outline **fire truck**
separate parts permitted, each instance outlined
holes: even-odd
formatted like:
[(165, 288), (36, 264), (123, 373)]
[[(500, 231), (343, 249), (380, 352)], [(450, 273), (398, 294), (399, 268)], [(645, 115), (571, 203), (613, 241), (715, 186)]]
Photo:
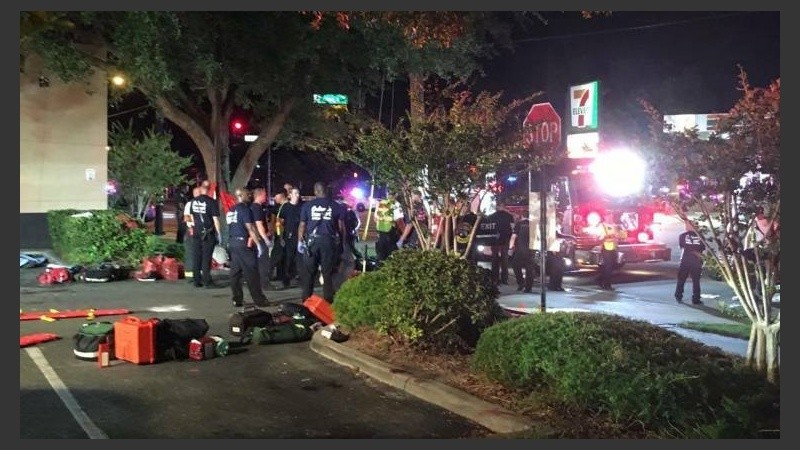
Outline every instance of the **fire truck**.
[(550, 192), (554, 197), (556, 207), (557, 227), (562, 235), (571, 236), (575, 241), (573, 259), (578, 266), (596, 266), (599, 262), (601, 239), (603, 232), (601, 222), (611, 220), (610, 224), (616, 228), (618, 240), (618, 254), (617, 269), (628, 263), (670, 261), (672, 251), (666, 244), (654, 240), (654, 216), (660, 209), (660, 203), (655, 196), (647, 194), (646, 183), (646, 165), (638, 154), (629, 150), (614, 150), (600, 153), (593, 159), (567, 159), (555, 170), (555, 174), (550, 178)]
[[(595, 158), (566, 159), (554, 167), (548, 167), (545, 188), (555, 207), (555, 233), (569, 245), (564, 246), (570, 253), (564, 255), (576, 269), (597, 267), (599, 261), (603, 221), (616, 228), (618, 239), (618, 253), (617, 270), (627, 263), (667, 261), (671, 260), (671, 250), (666, 244), (654, 240), (654, 215), (663, 209), (659, 200), (646, 192), (645, 164), (637, 153), (627, 150), (602, 151)], [(518, 215), (528, 215), (527, 190), (520, 194), (522, 182), (515, 186), (505, 183), (506, 195), (510, 198), (517, 197), (518, 206), (509, 206), (508, 209)], [(540, 173), (534, 171), (531, 186), (533, 192), (540, 191)], [(499, 176), (507, 181), (513, 177)]]

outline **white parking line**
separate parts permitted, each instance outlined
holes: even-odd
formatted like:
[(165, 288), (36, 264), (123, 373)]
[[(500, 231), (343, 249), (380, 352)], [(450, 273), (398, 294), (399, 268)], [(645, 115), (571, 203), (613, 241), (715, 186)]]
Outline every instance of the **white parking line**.
[(40, 349), (34, 347), (30, 347), (25, 349), (30, 357), (40, 370), (56, 393), (61, 399), (65, 405), (77, 422), (83, 429), (90, 439), (107, 439), (109, 438), (89, 417), (83, 410), (67, 387), (49, 364)]

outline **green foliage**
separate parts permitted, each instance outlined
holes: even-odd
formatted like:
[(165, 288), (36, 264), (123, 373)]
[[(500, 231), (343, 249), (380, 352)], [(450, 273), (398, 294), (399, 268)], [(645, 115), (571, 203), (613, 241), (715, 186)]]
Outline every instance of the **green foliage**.
[(667, 437), (759, 437), (759, 430), (776, 424), (779, 417), (779, 393), (760, 376), (742, 365), (741, 361), (712, 348), (701, 345), (655, 325), (604, 314), (558, 312), (533, 315), (500, 323), (485, 330), (478, 343), (472, 362), (473, 368), (508, 386), (521, 389), (546, 388), (568, 404), (606, 413), (622, 423), (641, 423)]
[(482, 331), (502, 318), (504, 314), (496, 301), (498, 294), (497, 288), (492, 282), (488, 271), (455, 256), (447, 255), (442, 252), (404, 249), (393, 252), (379, 271), (384, 273), (386, 285), (385, 307), (377, 323), (377, 330), (388, 334), (398, 341), (440, 352), (471, 351)]
[(690, 322), (689, 322), (684, 322), (679, 324), (680, 327), (690, 329), (696, 330), (708, 333), (712, 333), (747, 340), (749, 338), (752, 328), (750, 324), (740, 323), (731, 324), (727, 323)]
[(386, 271), (374, 271), (361, 274), (344, 282), (336, 293), (333, 308), (337, 323), (354, 330), (360, 327), (370, 327), (375, 328), (380, 321), (384, 312), (387, 308), (387, 282)]
[(72, 264), (91, 265), (103, 262), (115, 262), (125, 266), (137, 266), (142, 258), (151, 254), (151, 249), (147, 231), (144, 227), (128, 228), (117, 216), (122, 212), (113, 210), (99, 210), (89, 211), (91, 217), (71, 217), (72, 215), (87, 212), (74, 210), (54, 210), (48, 212), (48, 224), (54, 251), (64, 260)]
[(167, 187), (179, 185), (185, 181), (184, 170), (192, 164), (190, 157), (183, 157), (170, 148), (171, 135), (156, 133), (152, 128), (139, 140), (130, 122), (127, 127), (115, 122), (109, 135), (109, 141), (111, 148), (108, 154), (108, 163), (109, 177), (117, 182), (118, 194), (130, 208), (129, 213), (140, 220), (144, 219), (147, 209)]
[(149, 250), (149, 254), (163, 254), (164, 256), (176, 258), (180, 260), (184, 260), (184, 253), (185, 249), (183, 245), (175, 242), (173, 238), (169, 238), (150, 234), (147, 238), (147, 246)]

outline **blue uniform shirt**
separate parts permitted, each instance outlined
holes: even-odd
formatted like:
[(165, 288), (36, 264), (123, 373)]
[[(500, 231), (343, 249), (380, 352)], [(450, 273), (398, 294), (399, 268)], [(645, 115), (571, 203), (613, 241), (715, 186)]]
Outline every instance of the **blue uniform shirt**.
[(245, 225), (247, 223), (254, 223), (252, 212), (248, 204), (240, 202), (236, 204), (234, 208), (226, 214), (226, 221), (229, 226), (229, 235), (232, 237), (245, 238), (249, 237), (249, 233)]

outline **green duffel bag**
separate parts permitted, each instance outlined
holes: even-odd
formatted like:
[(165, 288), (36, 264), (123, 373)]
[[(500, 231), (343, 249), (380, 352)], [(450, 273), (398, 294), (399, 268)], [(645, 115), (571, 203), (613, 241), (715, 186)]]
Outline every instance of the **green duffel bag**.
[(311, 337), (311, 332), (309, 328), (301, 323), (292, 321), (261, 327), (257, 326), (253, 328), (252, 337), (252, 342), (259, 344), (274, 344), (296, 342), (304, 341)]
[(109, 355), (112, 360), (114, 357), (114, 323), (101, 321), (97, 322), (93, 321), (84, 323), (79, 327), (78, 331), (73, 337), (73, 352), (76, 358), (86, 361), (97, 361), (99, 345), (106, 342), (109, 346)]

